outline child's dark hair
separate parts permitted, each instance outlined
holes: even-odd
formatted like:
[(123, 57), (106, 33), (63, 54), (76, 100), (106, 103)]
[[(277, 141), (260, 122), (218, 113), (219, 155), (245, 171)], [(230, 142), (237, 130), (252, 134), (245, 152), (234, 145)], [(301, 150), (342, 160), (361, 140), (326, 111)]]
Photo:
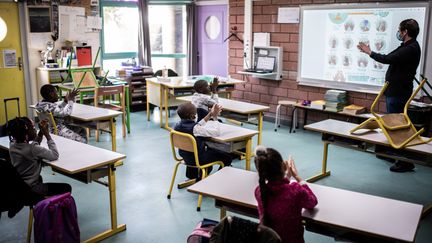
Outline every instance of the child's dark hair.
[(192, 115), (194, 115), (195, 107), (193, 104), (188, 102), (189, 103), (185, 103), (179, 106), (177, 110), (177, 113), (181, 119), (191, 119)]
[(263, 146), (258, 146), (255, 150), (255, 165), (258, 171), (259, 177), (259, 183), (261, 196), (261, 200), (263, 205), (263, 224), (269, 227), (269, 221), (266, 214), (268, 197), (271, 192), (268, 188), (266, 182), (271, 181), (278, 180), (284, 178), (283, 163), (284, 163), (282, 157), (280, 153), (274, 149), (270, 148), (266, 148)]
[(11, 141), (14, 140), (19, 143), (25, 142), (27, 138), (28, 132), (32, 127), (33, 125), (31, 120), (27, 117), (16, 117), (16, 118), (9, 121), (8, 120), (7, 126), (7, 130)]
[(50, 99), (50, 95), (52, 92), (56, 92), (56, 88), (52, 85), (50, 84), (46, 84), (42, 86), (40, 90), (40, 93), (43, 99), (46, 100)]
[(207, 86), (208, 86), (208, 82), (205, 80), (199, 80), (194, 83), (194, 90), (198, 93), (204, 93)]

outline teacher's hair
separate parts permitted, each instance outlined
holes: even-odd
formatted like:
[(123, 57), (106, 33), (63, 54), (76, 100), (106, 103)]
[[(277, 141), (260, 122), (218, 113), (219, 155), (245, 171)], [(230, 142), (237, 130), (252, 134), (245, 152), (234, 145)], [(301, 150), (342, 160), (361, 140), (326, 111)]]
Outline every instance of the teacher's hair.
[(415, 40), (418, 35), (420, 30), (419, 31), (419, 26), (417, 21), (413, 19), (406, 19), (401, 22), (399, 27), (400, 27), (401, 30), (407, 30), (408, 35)]

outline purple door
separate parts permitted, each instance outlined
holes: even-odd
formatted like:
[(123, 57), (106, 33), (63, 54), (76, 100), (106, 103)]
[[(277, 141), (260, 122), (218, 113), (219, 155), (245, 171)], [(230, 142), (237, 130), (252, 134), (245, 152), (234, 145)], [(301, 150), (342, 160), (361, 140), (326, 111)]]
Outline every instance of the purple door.
[(198, 74), (207, 74), (216, 75), (224, 77), (228, 76), (228, 56), (227, 43), (224, 41), (227, 36), (227, 5), (207, 5), (198, 7)]

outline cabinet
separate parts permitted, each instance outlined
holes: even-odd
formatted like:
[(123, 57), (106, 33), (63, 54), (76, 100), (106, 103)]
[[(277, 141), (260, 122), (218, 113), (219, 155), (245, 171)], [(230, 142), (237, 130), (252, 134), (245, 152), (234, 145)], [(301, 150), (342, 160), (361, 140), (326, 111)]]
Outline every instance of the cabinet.
[[(68, 72), (68, 68), (54, 68), (38, 67), (36, 68), (37, 90), (38, 96), (38, 100), (42, 100), (41, 99), (39, 91), (42, 86), (46, 84), (51, 84), (56, 85), (61, 83), (67, 78)], [(100, 67), (95, 67), (94, 71), (95, 75), (100, 75), (101, 69)], [(93, 66), (81, 66), (79, 67), (71, 67), (71, 69), (91, 68)]]
[(141, 106), (141, 107), (145, 105), (147, 96), (146, 98), (147, 93), (146, 86), (146, 78), (148, 78), (152, 77), (153, 73), (151, 69), (145, 68), (138, 69), (140, 70), (134, 69), (134, 70), (126, 79), (129, 85), (129, 89), (130, 93), (129, 97), (130, 105), (131, 109), (136, 109)]

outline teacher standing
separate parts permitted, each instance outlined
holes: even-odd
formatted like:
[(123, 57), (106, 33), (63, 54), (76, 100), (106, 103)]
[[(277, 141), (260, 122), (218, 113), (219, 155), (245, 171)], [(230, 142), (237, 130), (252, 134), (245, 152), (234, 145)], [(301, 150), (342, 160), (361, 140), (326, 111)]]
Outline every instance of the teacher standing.
[[(413, 89), (413, 81), (415, 77), (416, 71), (420, 61), (421, 52), (419, 44), (416, 39), (419, 33), (419, 26), (416, 20), (412, 19), (407, 19), (400, 22), (399, 29), (396, 35), (398, 40), (402, 42), (400, 46), (388, 54), (387, 55), (381, 54), (371, 51), (370, 47), (364, 43), (359, 43), (357, 47), (360, 51), (369, 55), (370, 57), (378, 62), (389, 65), (386, 75), (386, 80), (389, 84), (385, 92), (387, 113), (402, 113), (404, 109), (405, 104), (411, 96)], [(413, 164), (405, 162), (396, 162), (390, 169), (391, 171), (400, 172), (410, 171), (414, 168)]]

